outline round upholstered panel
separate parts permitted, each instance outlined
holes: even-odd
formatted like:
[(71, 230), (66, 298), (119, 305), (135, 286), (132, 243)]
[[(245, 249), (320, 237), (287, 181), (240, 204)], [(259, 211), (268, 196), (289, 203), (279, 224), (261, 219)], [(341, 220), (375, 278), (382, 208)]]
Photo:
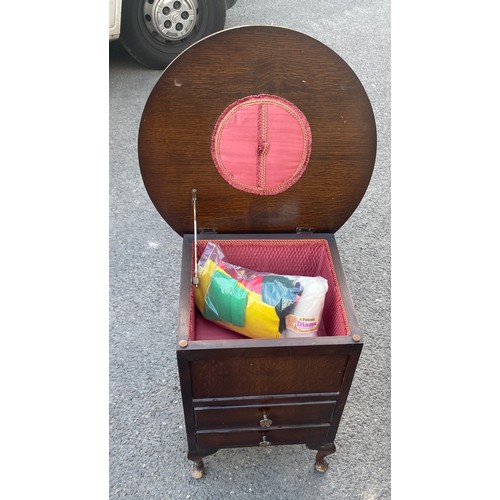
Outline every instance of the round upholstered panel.
[(197, 189), (197, 227), (215, 229), (220, 233), (255, 233), (294, 232), (299, 227), (311, 227), (318, 232), (334, 232), (345, 223), (361, 201), (372, 175), (376, 150), (376, 133), (372, 108), (362, 84), (347, 63), (329, 47), (306, 35), (289, 29), (267, 26), (248, 26), (221, 31), (194, 44), (173, 61), (162, 74), (147, 100), (140, 123), (138, 148), (140, 168), (146, 189), (158, 211), (171, 227), (180, 234), (193, 233), (192, 189)]
[(308, 163), (311, 150), (311, 131), (305, 115), (290, 102), (281, 97), (264, 94), (255, 96), (249, 96), (239, 100), (227, 107), (216, 122), (212, 139), (212, 157), (221, 176), (231, 185), (246, 192), (263, 195), (275, 195), (284, 191), (293, 185), (303, 173)]

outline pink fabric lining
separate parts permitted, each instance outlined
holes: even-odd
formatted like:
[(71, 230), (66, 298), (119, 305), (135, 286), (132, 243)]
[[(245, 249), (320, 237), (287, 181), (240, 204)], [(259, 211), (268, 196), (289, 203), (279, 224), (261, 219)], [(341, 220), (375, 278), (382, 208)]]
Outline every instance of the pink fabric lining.
[(279, 194), (293, 185), (305, 171), (311, 153), (312, 135), (306, 116), (294, 105), (282, 97), (263, 94), (243, 98), (229, 105), (220, 116), (214, 128), (211, 151), (214, 162), (220, 174), (229, 184), (238, 189), (255, 194), (268, 195)]
[[(202, 315), (197, 312), (195, 318), (195, 322), (196, 340), (248, 340), (249, 337), (242, 335), (220, 326), (210, 321), (205, 319)], [(318, 336), (326, 336), (324, 323), (321, 323), (318, 332)]]
[[(350, 336), (350, 329), (328, 244), (326, 240), (319, 239), (303, 240), (214, 240), (221, 248), (229, 262), (257, 271), (264, 271), (279, 274), (288, 274), (308, 276), (322, 276), (328, 280), (329, 288), (326, 297), (320, 331), (320, 335), (331, 336)], [(190, 304), (190, 315), (189, 336), (190, 340), (248, 339), (248, 337), (237, 334), (204, 319), (195, 307), (193, 292), (191, 287)], [(206, 245), (207, 240), (198, 240), (198, 255), (202, 255)], [(194, 266), (194, 258), (192, 264)]]

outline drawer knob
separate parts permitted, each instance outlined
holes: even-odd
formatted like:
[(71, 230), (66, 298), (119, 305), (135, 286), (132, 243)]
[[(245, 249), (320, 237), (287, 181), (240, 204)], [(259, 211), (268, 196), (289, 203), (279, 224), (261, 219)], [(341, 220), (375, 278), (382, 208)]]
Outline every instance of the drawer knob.
[(272, 424), (272, 420), (268, 418), (266, 413), (264, 413), (262, 418), (259, 423), (261, 427), (267, 428), (271, 426)]
[(267, 447), (271, 445), (271, 442), (269, 441), (267, 441), (267, 437), (265, 435), (262, 437), (262, 441), (259, 444), (260, 447)]

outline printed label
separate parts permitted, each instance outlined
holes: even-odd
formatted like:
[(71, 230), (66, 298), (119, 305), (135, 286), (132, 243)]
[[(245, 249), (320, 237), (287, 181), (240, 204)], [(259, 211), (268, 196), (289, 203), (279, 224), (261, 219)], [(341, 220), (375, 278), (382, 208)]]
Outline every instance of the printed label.
[(320, 320), (320, 317), (305, 317), (293, 315), (288, 315), (286, 318), (286, 328), (296, 333), (312, 333), (317, 332)]

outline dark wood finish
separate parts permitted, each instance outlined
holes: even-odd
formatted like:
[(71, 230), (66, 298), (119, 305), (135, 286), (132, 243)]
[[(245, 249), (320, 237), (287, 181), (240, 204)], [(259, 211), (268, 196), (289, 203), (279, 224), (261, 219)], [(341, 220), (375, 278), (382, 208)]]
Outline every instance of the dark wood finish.
[[(339, 353), (339, 346), (332, 346), (314, 346), (305, 353), (303, 346), (294, 348), (280, 349), (245, 349), (239, 356), (234, 350), (231, 357), (224, 356), (215, 360), (209, 351), (207, 359), (191, 360), (190, 367), (194, 398), (230, 397), (241, 395), (308, 393), (313, 386), (316, 392), (330, 392), (339, 391), (351, 350), (351, 346), (342, 346)], [(330, 373), (326, 378), (324, 373)]]
[(264, 435), (271, 445), (296, 444), (300, 444), (309, 441), (320, 442), (325, 439), (329, 426), (328, 424), (319, 424), (315, 426), (292, 427), (280, 428), (270, 428), (269, 430), (257, 429), (252, 430), (242, 429), (231, 429), (204, 431), (199, 431), (196, 433), (198, 442), (201, 447), (209, 447), (220, 448), (260, 446)]
[[(139, 161), (145, 186), (157, 210), (172, 228), (183, 236), (177, 355), (188, 446), (188, 458), (194, 462), (193, 478), (201, 478), (205, 472), (203, 458), (227, 447), (303, 444), (316, 451), (315, 469), (323, 473), (328, 467), (325, 457), (335, 451), (335, 439), (363, 345), (357, 320), (333, 234), (351, 215), (363, 197), (373, 171), (376, 151), (376, 132), (372, 108), (362, 85), (350, 67), (332, 50), (309, 36), (288, 29), (266, 26), (248, 26), (219, 32), (190, 47), (166, 69), (151, 93), (142, 115), (139, 133)], [(210, 234), (210, 239), (279, 239), (327, 239), (351, 335), (334, 337), (257, 339), (193, 340), (189, 334), (196, 313), (191, 298), (193, 209), (191, 194), (197, 188), (198, 228), (215, 228), (219, 234)], [(231, 187), (218, 173), (211, 157), (211, 138), (215, 122), (226, 107), (240, 98), (261, 93), (277, 95), (289, 100), (305, 114), (312, 131), (312, 151), (309, 164), (301, 178), (285, 192), (272, 196), (250, 194)], [(298, 227), (314, 228), (316, 234), (295, 234)]]
[[(297, 396), (296, 394), (273, 394), (271, 395), (245, 396), (234, 398), (208, 398), (198, 399), (194, 398), (193, 401), (195, 407), (198, 402), (204, 407), (232, 406), (237, 407), (244, 405), (249, 407), (256, 406), (286, 406), (294, 403)], [(319, 403), (319, 404), (336, 402), (339, 396), (338, 392), (332, 393), (310, 393), (301, 395), (302, 402), (305, 404), (312, 403)]]
[[(193, 235), (184, 236), (178, 339), (187, 341), (187, 347), (177, 349), (177, 354), (188, 441), (188, 457), (195, 462), (193, 477), (203, 476), (202, 458), (222, 448), (246, 446), (267, 446), (287, 444), (304, 444), (317, 451), (315, 469), (324, 472), (328, 467), (325, 457), (335, 451), (334, 441), (362, 348), (362, 341), (355, 342), (351, 336), (278, 339), (189, 340), (188, 323), (191, 314), (190, 289)], [(305, 235), (261, 235), (249, 234), (248, 239), (275, 237), (279, 239), (324, 238), (328, 240), (346, 313), (349, 320), (352, 334), (360, 334), (352, 303), (342, 270), (335, 239), (332, 234)], [(242, 239), (237, 235), (213, 235), (213, 239)], [(267, 428), (260, 425), (265, 416), (271, 422)]]
[(259, 426), (265, 428), (260, 423), (264, 418), (264, 414), (271, 422), (268, 426), (273, 428), (284, 425), (323, 423), (329, 423), (335, 408), (335, 401), (327, 401), (302, 402), (298, 404), (259, 404), (255, 405), (194, 407), (196, 427), (200, 429), (207, 428), (217, 429), (232, 426), (238, 427), (245, 426)]
[[(298, 227), (313, 227), (320, 232), (334, 232), (344, 224), (362, 199), (372, 174), (376, 151), (376, 129), (371, 105), (360, 81), (348, 65), (332, 50), (313, 38), (289, 29), (265, 26), (248, 26), (220, 32), (189, 48), (166, 69), (151, 93), (142, 115), (139, 133), (139, 161), (145, 186), (158, 211), (171, 227), (182, 235), (193, 231), (191, 188), (198, 189), (198, 228), (216, 228), (219, 233), (246, 233), (293, 232)], [(307, 117), (312, 131), (312, 151), (309, 164), (300, 180), (286, 191), (275, 196), (261, 196), (247, 193), (232, 187), (219, 175), (212, 160), (210, 149), (213, 127), (218, 117), (229, 104), (243, 97), (260, 93), (279, 95), (295, 104)]]

